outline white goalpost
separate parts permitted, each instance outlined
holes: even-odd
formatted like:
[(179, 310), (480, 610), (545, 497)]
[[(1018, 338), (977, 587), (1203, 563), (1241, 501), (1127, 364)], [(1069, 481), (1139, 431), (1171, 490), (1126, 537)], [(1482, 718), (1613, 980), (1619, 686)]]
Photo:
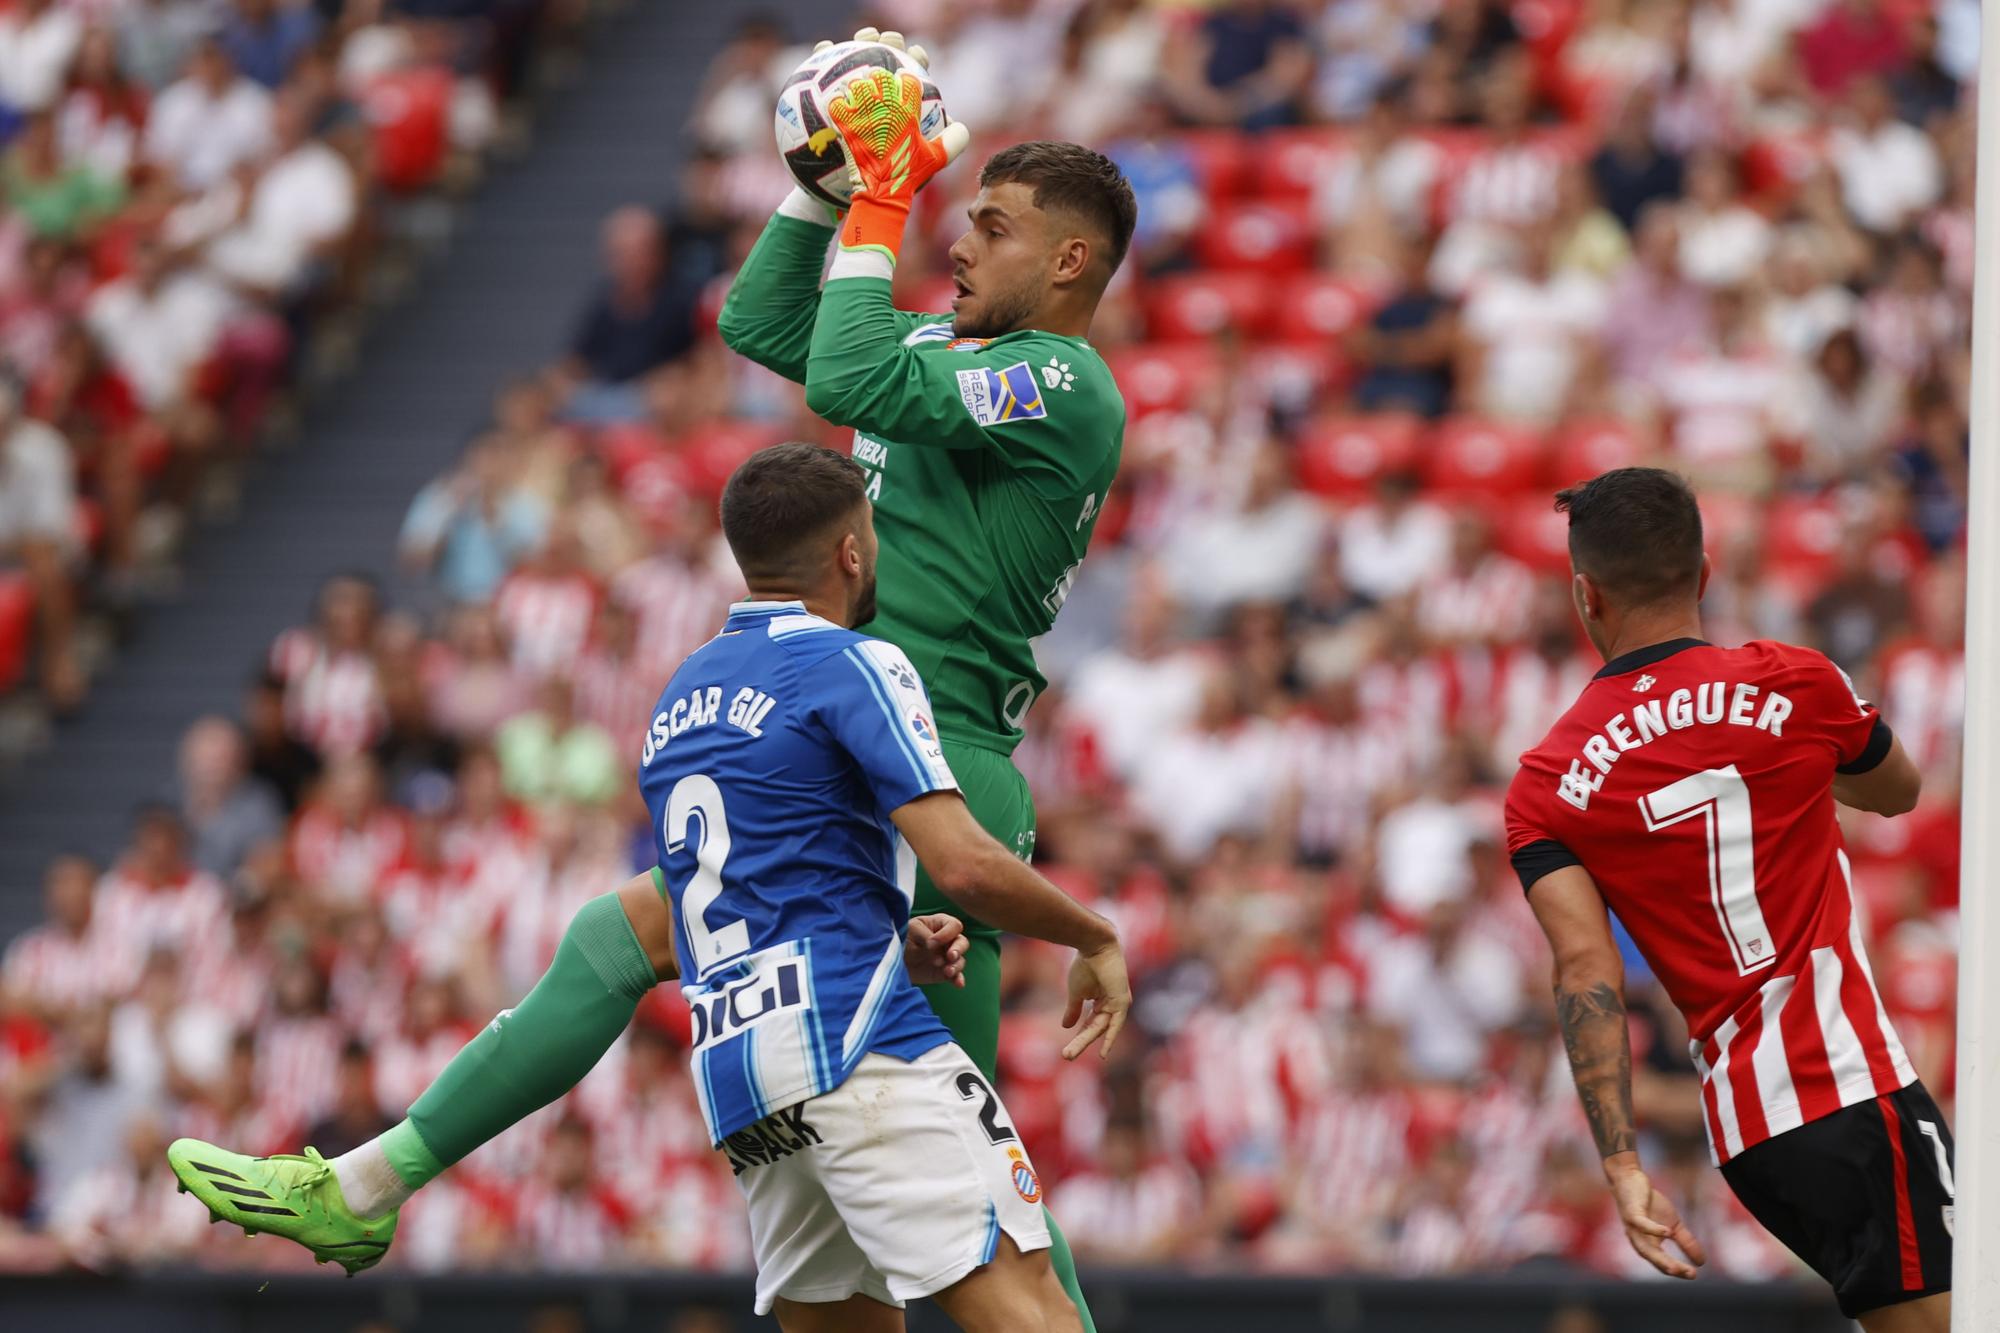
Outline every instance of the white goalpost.
[(2000, 717), (2000, 512), (2000, 330), (1995, 284), (2000, 281), (2000, 13), (1984, 5), (1978, 82), (1976, 236), (1970, 420), (1970, 490), (1962, 813), (1963, 841), (1959, 980), (1956, 1195), (1953, 1333), (2000, 1330), (2000, 906), (1989, 896), (1995, 870), (2000, 868)]

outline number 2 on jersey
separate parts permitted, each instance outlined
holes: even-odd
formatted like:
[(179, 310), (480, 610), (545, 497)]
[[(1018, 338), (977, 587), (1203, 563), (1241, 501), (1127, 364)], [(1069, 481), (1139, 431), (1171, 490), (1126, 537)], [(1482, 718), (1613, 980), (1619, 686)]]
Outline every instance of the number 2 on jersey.
[(670, 793), (663, 831), (667, 853), (678, 853), (686, 844), (692, 822), (699, 816), (701, 833), (695, 851), (697, 869), (681, 895), (680, 911), (691, 946), (698, 980), (716, 967), (749, 950), (751, 944), (748, 923), (737, 919), (720, 926), (712, 926), (706, 914), (723, 892), (722, 869), (732, 846), (722, 794), (714, 780), (705, 774), (693, 774), (678, 781)]
[(1724, 938), (1740, 976), (1773, 965), (1776, 960), (1758, 898), (1754, 862), (1754, 828), (1749, 789), (1734, 764), (1722, 768), (1703, 770), (1645, 795), (1638, 804), (1650, 832), (1699, 817), (1705, 824), (1710, 895)]

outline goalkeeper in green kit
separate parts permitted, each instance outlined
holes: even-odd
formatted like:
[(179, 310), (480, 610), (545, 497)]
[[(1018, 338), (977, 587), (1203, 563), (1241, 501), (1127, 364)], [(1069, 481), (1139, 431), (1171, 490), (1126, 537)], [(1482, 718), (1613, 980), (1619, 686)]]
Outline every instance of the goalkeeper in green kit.
[[(1035, 815), (1027, 783), (1011, 761), (1027, 712), (1044, 686), (1029, 641), (1050, 629), (1081, 563), (1118, 466), (1126, 414), (1110, 370), (1086, 340), (1093, 314), (1133, 235), (1137, 201), (1119, 169), (1104, 155), (1074, 143), (1030, 142), (1005, 149), (984, 163), (968, 229), (950, 248), (956, 294), (950, 315), (903, 313), (892, 304), (891, 285), (914, 193), (964, 141), (955, 125), (931, 145), (917, 137), (916, 82), (906, 79), (897, 100), (874, 100), (860, 83), (860, 107), (831, 106), (858, 183), (845, 221), (800, 189), (774, 215), (731, 286), (719, 328), (730, 348), (805, 386), (808, 407), (834, 424), (854, 427), (853, 457), (867, 470), (880, 544), (877, 618), (860, 628), (903, 648), (929, 687), (944, 754), (978, 823), (1025, 860), (1034, 852)], [(999, 933), (967, 919), (963, 987), (927, 986), (932, 1007), (989, 1080), (994, 1078), (1000, 1016)], [(1051, 1222), (1056, 1270), (1091, 1329), (1067, 1244)], [(959, 914), (919, 869), (913, 912)], [(894, 177), (896, 154), (908, 151), (906, 174)], [(824, 262), (838, 223), (838, 246), (829, 270)], [(863, 31), (856, 40), (900, 40)]]
[[(928, 686), (941, 746), (974, 820), (1018, 858), (1031, 857), (1036, 830), (1028, 786), (1009, 758), (1043, 683), (1029, 641), (1049, 629), (1074, 579), (1119, 463), (1125, 411), (1111, 374), (1083, 335), (1131, 239), (1137, 212), (1131, 187), (1107, 157), (1076, 144), (1043, 142), (1010, 147), (985, 163), (967, 232), (950, 248), (957, 293), (950, 316), (902, 313), (891, 304), (891, 284), (914, 193), (967, 143), (960, 125), (927, 142), (918, 127), (922, 93), (914, 76), (881, 71), (853, 82), (827, 107), (842, 135), (856, 189), (844, 221), (800, 189), (783, 203), (736, 277), (720, 320), (730, 347), (802, 384), (812, 410), (855, 431), (853, 457), (866, 469), (879, 547), (877, 617), (858, 628), (901, 647)], [(169, 1149), (171, 1167), (219, 1220), (283, 1236), (354, 1272), (374, 1265), (392, 1244), (400, 1204), (451, 1164), (575, 1084), (624, 1030), (646, 990), (676, 970), (658, 870), (580, 910), (543, 981), (466, 1046), (393, 1129), (331, 1162), (309, 1149), (301, 1156), (252, 1157), (186, 1138)], [(997, 1056), (1000, 974), (998, 931), (964, 916), (918, 871), (909, 940), (910, 971), (955, 1039), (991, 1081)], [(1066, 1243), (1051, 1219), (1052, 1263), (1088, 1331), (1093, 1328)], [(864, 30), (856, 39), (901, 45), (900, 36)], [(829, 271), (824, 257), (838, 230), (839, 247)]]

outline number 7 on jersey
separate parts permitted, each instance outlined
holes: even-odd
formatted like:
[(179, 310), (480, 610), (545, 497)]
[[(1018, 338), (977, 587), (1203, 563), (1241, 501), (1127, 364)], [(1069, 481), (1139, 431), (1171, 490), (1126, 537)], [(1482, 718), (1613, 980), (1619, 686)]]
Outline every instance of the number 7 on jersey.
[(1705, 824), (1710, 895), (1721, 930), (1740, 976), (1775, 964), (1776, 958), (1757, 896), (1754, 856), (1754, 829), (1750, 793), (1735, 764), (1720, 768), (1703, 770), (1645, 795), (1639, 803), (1649, 831), (1657, 831), (1690, 819), (1701, 818)]

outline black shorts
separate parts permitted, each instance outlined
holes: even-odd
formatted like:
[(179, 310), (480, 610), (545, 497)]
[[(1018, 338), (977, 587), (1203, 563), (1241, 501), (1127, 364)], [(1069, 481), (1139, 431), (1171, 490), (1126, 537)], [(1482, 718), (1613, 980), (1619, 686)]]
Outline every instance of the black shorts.
[(1918, 1081), (1890, 1095), (1859, 1103), (1766, 1140), (1723, 1164), (1721, 1170), (1730, 1187), (1752, 1215), (1832, 1286), (1843, 1314), (1852, 1319), (1868, 1311), (1950, 1290), (1953, 1255), (1953, 1142), (1950, 1130), (1927, 1090)]

